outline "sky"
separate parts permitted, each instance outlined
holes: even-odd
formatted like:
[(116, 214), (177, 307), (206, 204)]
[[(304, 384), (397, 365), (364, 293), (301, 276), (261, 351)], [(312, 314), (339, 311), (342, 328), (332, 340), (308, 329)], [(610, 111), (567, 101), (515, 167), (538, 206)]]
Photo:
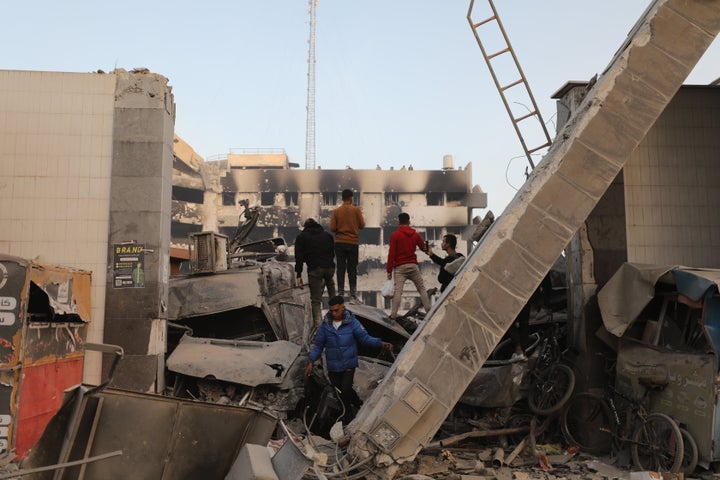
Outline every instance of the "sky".
[[(96, 0), (25, 0), (3, 4), (4, 25), (0, 32), (0, 69), (82, 72), (143, 67), (168, 78), (176, 104), (175, 131), (205, 159), (243, 148), (283, 148), (292, 162), (305, 166), (308, 37), (309, 23), (307, 0), (145, 1), (104, 2)], [(414, 166), (415, 170), (443, 168), (443, 155), (453, 155), (455, 168), (472, 164), (473, 182), (488, 194), (488, 207), (498, 216), (524, 181), (528, 162), (467, 20), (469, 0), (320, 0), (316, 12), (316, 165), (324, 169)], [(603, 71), (649, 3), (644, 0), (493, 0), (551, 137), (555, 131), (555, 101), (550, 97), (568, 81), (586, 81)], [(687, 80), (687, 84), (707, 84), (720, 77), (720, 43), (716, 40)], [(529, 147), (540, 144), (542, 129), (537, 121), (522, 127)], [(475, 0), (472, 17), (475, 23), (490, 16), (488, 0)], [(511, 62), (499, 61), (494, 67), (503, 83), (514, 80)], [(489, 51), (501, 42), (499, 31), (478, 28)], [(513, 109), (530, 110), (529, 101), (512, 101)]]

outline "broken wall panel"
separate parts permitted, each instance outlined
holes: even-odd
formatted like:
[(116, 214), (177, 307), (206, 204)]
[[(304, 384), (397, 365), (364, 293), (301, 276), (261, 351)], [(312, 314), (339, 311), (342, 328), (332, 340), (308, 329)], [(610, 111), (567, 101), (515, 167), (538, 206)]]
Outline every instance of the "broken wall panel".
[(0, 255), (0, 451), (14, 451), (17, 459), (23, 459), (37, 442), (50, 420), (61, 407), (64, 390), (82, 382), (84, 356), (84, 344), (91, 313), (91, 272), (44, 264), (7, 255)]
[(363, 457), (375, 453), (385, 453), (376, 460), (388, 466), (410, 460), (427, 444), (499, 339), (515, 318), (622, 167), (717, 34), (720, 27), (720, 1), (667, 0), (654, 2), (638, 23), (632, 35), (588, 94), (579, 109), (560, 133), (550, 151), (468, 259), (451, 285), (406, 346), (382, 384), (366, 402), (350, 428), (355, 433), (350, 446), (351, 453)]
[[(27, 469), (56, 463), (65, 432), (77, 427), (77, 433), (71, 437), (69, 462), (121, 450), (122, 455), (81, 466), (66, 468), (61, 478), (108, 479), (112, 478), (157, 480), (225, 478), (237, 454), (245, 443), (264, 445), (269, 441), (277, 424), (277, 418), (259, 408), (227, 406), (110, 389), (85, 396), (77, 420), (77, 426), (72, 424), (77, 390), (72, 391), (60, 412), (53, 420), (53, 426), (22, 465)], [(53, 472), (36, 473), (32, 478), (53, 478)]]

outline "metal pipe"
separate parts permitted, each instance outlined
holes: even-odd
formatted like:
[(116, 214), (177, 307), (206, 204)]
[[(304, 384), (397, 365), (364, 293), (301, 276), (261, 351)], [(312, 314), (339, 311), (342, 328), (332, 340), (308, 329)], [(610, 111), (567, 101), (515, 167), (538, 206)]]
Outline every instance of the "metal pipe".
[(59, 464), (35, 468), (33, 469), (21, 470), (14, 472), (0, 474), (0, 479), (9, 479), (30, 474), (52, 470), (76, 466), (101, 460), (124, 454), (122, 450), (118, 450), (108, 453), (80, 460), (72, 461)]

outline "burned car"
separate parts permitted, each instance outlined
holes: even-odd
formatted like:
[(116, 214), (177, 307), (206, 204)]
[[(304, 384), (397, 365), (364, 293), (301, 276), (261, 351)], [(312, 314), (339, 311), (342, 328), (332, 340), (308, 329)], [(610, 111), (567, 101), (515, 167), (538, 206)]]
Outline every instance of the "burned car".
[(661, 380), (664, 388), (651, 394), (649, 410), (669, 415), (689, 432), (697, 445), (699, 464), (705, 466), (720, 459), (720, 401), (717, 394), (720, 378), (720, 296), (718, 292), (720, 270), (683, 267), (625, 263), (598, 293), (599, 305), (605, 330), (614, 336), (611, 343), (617, 354), (615, 386), (639, 399), (644, 393), (641, 378), (652, 378)]

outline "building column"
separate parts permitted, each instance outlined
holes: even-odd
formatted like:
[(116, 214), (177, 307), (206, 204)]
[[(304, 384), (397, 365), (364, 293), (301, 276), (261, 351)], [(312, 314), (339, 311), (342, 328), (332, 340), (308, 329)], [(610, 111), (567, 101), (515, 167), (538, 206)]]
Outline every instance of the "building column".
[[(116, 370), (112, 383), (114, 387), (143, 392), (160, 392), (164, 387), (164, 356), (166, 344), (166, 309), (168, 295), (170, 229), (175, 107), (172, 94), (165, 77), (145, 71), (128, 72), (118, 69), (114, 116), (108, 265), (104, 342), (121, 346), (125, 353)], [(111, 358), (104, 360), (104, 375)], [(142, 274), (137, 270), (138, 266), (142, 268)]]

